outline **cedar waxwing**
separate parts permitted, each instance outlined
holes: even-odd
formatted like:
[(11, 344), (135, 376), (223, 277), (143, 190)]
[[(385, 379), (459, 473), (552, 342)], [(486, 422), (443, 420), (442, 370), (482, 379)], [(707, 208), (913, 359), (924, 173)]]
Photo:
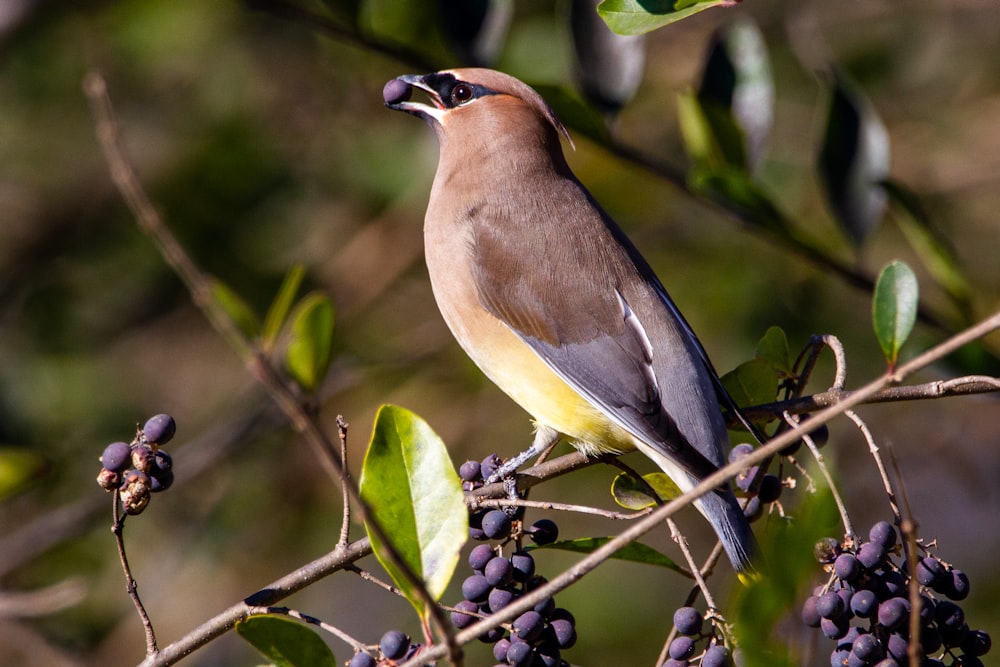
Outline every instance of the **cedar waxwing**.
[[(459, 69), (423, 75), (404, 75), (387, 83), (383, 92), (387, 107), (424, 118), (435, 131), (440, 144), (440, 158), (427, 209), (424, 228), (426, 261), (437, 305), (457, 341), (482, 371), (535, 419), (536, 433), (531, 449), (513, 461), (519, 465), (565, 434), (575, 447), (590, 455), (639, 449), (686, 491), (722, 465), (729, 437), (719, 406), (721, 386), (699, 341), (644, 258), (572, 173), (561, 150), (560, 135), (569, 139), (567, 131), (544, 100), (531, 87), (510, 76), (487, 69)], [(737, 573), (751, 573), (757, 543), (728, 484), (698, 499), (695, 504), (712, 525)], [(412, 87), (428, 93), (431, 104), (409, 101)]]

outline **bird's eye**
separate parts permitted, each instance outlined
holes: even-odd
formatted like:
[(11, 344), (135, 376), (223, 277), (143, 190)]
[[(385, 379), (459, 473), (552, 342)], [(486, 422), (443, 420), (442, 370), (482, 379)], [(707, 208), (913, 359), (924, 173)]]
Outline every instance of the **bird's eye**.
[(473, 87), (465, 83), (459, 83), (453, 88), (452, 95), (452, 101), (457, 105), (466, 103), (474, 97), (474, 92)]

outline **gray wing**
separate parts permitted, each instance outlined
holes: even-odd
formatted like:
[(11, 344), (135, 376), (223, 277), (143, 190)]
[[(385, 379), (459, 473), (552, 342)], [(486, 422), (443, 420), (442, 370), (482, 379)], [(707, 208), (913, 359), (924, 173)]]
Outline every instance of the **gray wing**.
[[(661, 451), (699, 479), (715, 471), (721, 462), (717, 427), (705, 413), (717, 409), (708, 372), (697, 350), (701, 347), (686, 341), (687, 324), (676, 318), (670, 301), (654, 276), (625, 237), (588, 197), (593, 217), (579, 216), (555, 234), (539, 234), (540, 225), (553, 223), (524, 216), (520, 222), (483, 216), (494, 207), (477, 207), (469, 213), (473, 231), (474, 276), (481, 304), (516, 333), (553, 371), (622, 428)], [(664, 387), (671, 396), (692, 392), (693, 396), (665, 401)], [(705, 406), (704, 387), (709, 385), (709, 404)], [(521, 234), (516, 243), (511, 242), (512, 234)]]

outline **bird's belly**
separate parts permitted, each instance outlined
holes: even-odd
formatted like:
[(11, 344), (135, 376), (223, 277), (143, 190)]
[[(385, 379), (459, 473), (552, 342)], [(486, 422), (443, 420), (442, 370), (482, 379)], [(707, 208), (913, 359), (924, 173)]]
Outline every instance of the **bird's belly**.
[[(459, 319), (442, 308), (446, 321), (463, 349), (489, 379), (530, 414), (538, 425), (551, 427), (570, 438), (574, 446), (589, 455), (604, 453), (618, 453), (634, 449), (634, 439), (626, 431), (612, 422), (599, 410), (564, 381), (525, 343), (505, 325), (484, 310), (478, 310), (473, 322), (469, 322), (467, 313)], [(470, 333), (470, 327), (476, 332), (474, 338)]]

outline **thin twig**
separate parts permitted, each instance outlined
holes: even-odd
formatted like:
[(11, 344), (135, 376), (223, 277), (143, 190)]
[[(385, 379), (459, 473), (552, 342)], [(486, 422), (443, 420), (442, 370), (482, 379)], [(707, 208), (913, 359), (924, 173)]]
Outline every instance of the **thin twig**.
[(869, 451), (873, 458), (883, 484), (894, 518), (895, 523), (898, 525), (901, 518), (900, 510), (896, 499), (896, 495), (879, 452), (879, 448), (870, 430), (867, 425), (857, 414), (854, 410), (848, 410), (843, 414), (854, 422), (863, 435), (868, 445)]
[[(351, 498), (348, 490), (349, 482), (345, 479), (341, 485), (343, 509), (342, 524), (339, 538), (337, 544), (339, 548), (347, 545), (349, 540), (351, 517)], [(340, 444), (341, 471), (344, 478), (349, 476), (347, 437), (349, 424), (342, 415), (337, 415), (336, 419)]]
[(360, 578), (381, 588), (399, 597), (406, 597), (400, 589), (393, 585), (380, 579), (368, 571), (352, 564), (343, 568), (347, 571), (357, 574)]
[[(288, 607), (280, 606), (270, 606), (260, 608), (259, 615), (286, 615), (316, 626), (329, 633), (332, 634), (351, 646), (357, 651), (365, 650), (367, 646), (353, 637), (334, 626), (325, 622), (318, 618)], [(257, 615), (256, 609), (252, 614)]]
[(126, 590), (135, 607), (143, 626), (144, 630), (147, 656), (154, 655), (157, 651), (157, 642), (152, 623), (138, 593), (138, 585), (132, 574), (126, 553), (123, 534), (125, 521), (128, 515), (121, 514), (121, 505), (117, 491), (112, 493), (113, 511), (113, 521), (112, 532), (114, 536), (121, 565), (126, 581)]
[(671, 537), (678, 545), (698, 586), (701, 590), (709, 609), (715, 609), (716, 605), (714, 599), (707, 585), (700, 569), (694, 559), (691, 553), (686, 539), (675, 522), (672, 518), (667, 518), (666, 521), (671, 533)]
[[(853, 539), (855, 534), (846, 506), (828, 468), (825, 464), (825, 458), (811, 437), (807, 434), (801, 437), (816, 461), (837, 506), (842, 520), (846, 537)], [(786, 412), (784, 418), (787, 424), (797, 426), (800, 422), (790, 414)]]

